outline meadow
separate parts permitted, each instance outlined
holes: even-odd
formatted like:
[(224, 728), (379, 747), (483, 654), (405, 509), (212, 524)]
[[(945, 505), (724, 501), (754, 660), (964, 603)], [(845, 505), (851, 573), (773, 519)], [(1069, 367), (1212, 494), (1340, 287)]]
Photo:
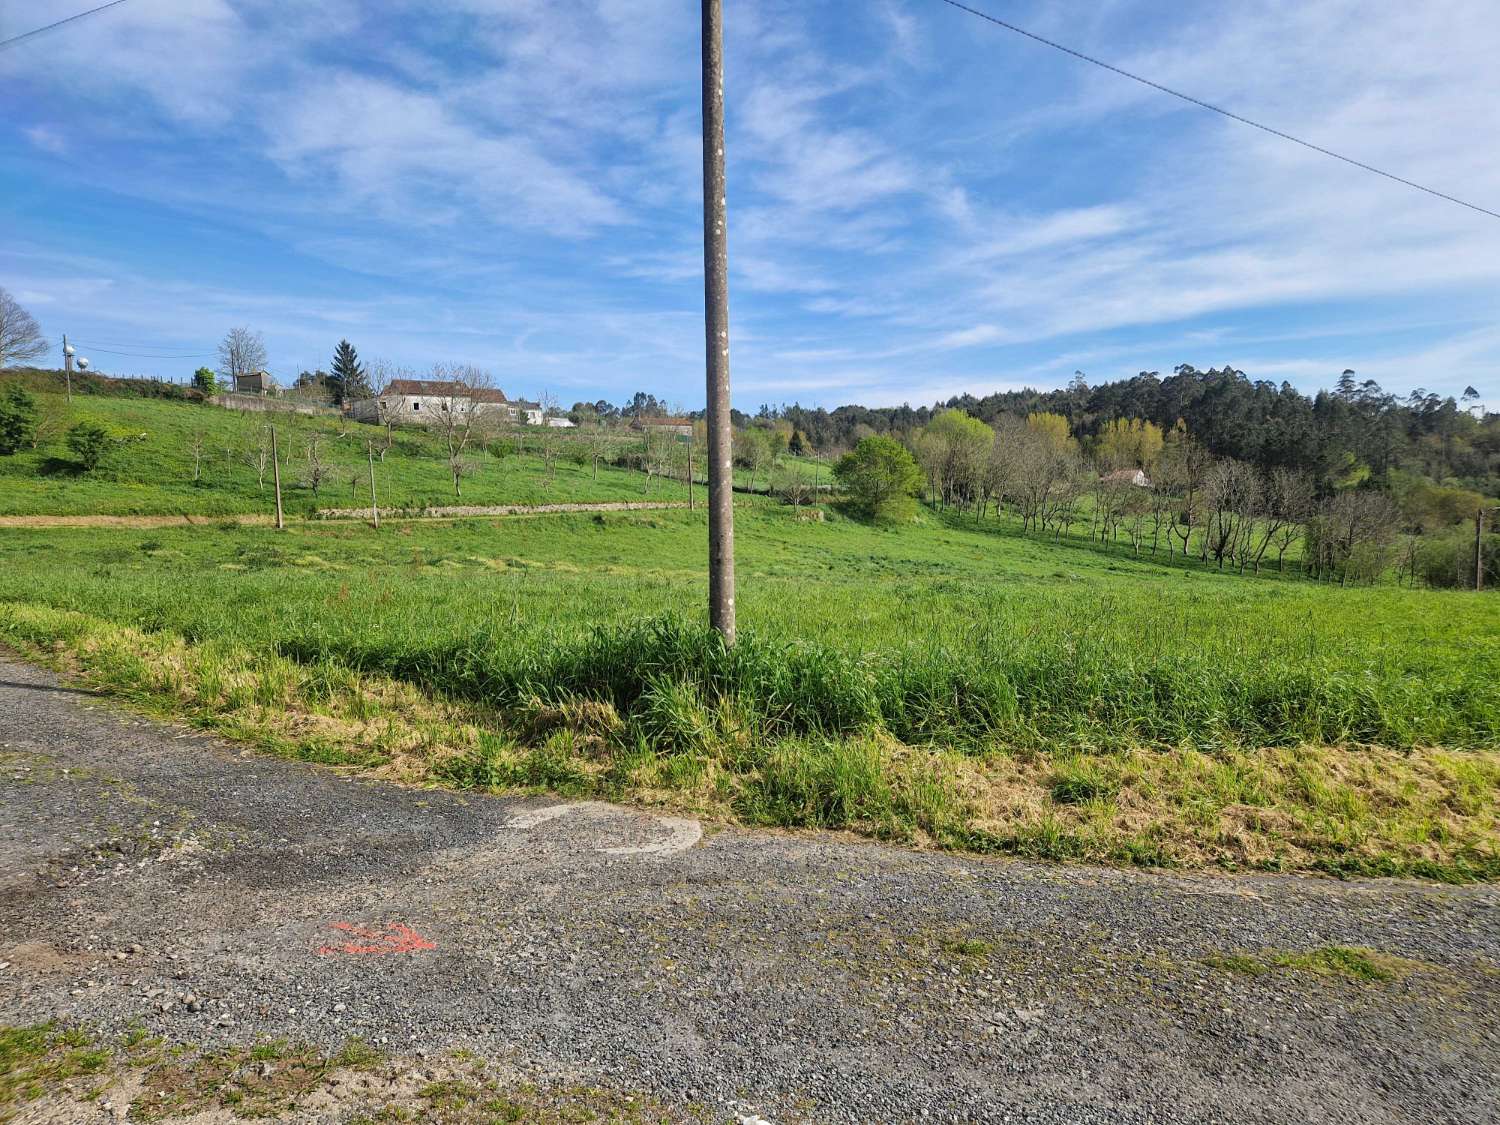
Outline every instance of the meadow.
[[(275, 423), (281, 455), (284, 505), (288, 514), (305, 515), (326, 508), (369, 504), (367, 447), (375, 450), (377, 491), (381, 508), (417, 509), (452, 504), (498, 505), (688, 499), (685, 484), (602, 463), (595, 467), (575, 437), (559, 431), (549, 436), (560, 453), (548, 467), (540, 453), (538, 427), (511, 427), (466, 451), (471, 472), (462, 479), (462, 498), (455, 501), (441, 436), (415, 428), (397, 430), (392, 447), (380, 457), (387, 436), (383, 428), (317, 415), (243, 413), (211, 406), (149, 399), (78, 395), (69, 409), (62, 395), (39, 393), (46, 414), (62, 422), (39, 448), (0, 458), (0, 515), (199, 515), (264, 514), (274, 510), (271, 471), (258, 472), (253, 460), (266, 424)], [(95, 421), (119, 439), (105, 464), (93, 473), (82, 474), (60, 438), (63, 425)], [(309, 483), (308, 444), (316, 436), (325, 476), (315, 494)], [(202, 454), (194, 456), (195, 436)]]
[(1420, 875), (1447, 879), (1500, 878), (1500, 600), (1463, 593), (1321, 586), (1300, 580), (1220, 574), (1176, 557), (1135, 558), (1124, 547), (1022, 537), (1011, 525), (925, 512), (917, 525), (889, 529), (742, 496), (737, 524), (741, 643), (727, 651), (705, 626), (704, 513), (677, 511), (360, 525), (294, 522), (285, 533), (232, 520), (186, 529), (0, 530), (0, 638), (141, 704), (293, 755), (425, 784), (556, 792), (662, 804), (742, 823), (833, 828), (975, 851), (1158, 864)]

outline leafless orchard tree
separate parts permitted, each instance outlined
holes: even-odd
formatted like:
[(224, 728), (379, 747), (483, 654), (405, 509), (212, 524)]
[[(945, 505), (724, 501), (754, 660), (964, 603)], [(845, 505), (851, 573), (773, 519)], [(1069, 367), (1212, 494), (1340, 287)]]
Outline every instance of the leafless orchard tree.
[(265, 369), (267, 365), (267, 353), (262, 334), (245, 327), (236, 327), (229, 331), (219, 345), (219, 372), (232, 382), (236, 377), (250, 375)]
[(597, 420), (586, 427), (584, 438), (587, 451), (591, 461), (593, 480), (597, 482), (599, 462), (609, 456), (613, 442), (610, 433), (602, 421)]
[(558, 429), (550, 425), (550, 418), (558, 411), (558, 401), (555, 395), (548, 391), (544, 391), (539, 394), (537, 402), (541, 409), (542, 421), (536, 440), (538, 453), (542, 461), (549, 480), (555, 477), (555, 466), (561, 438)]
[(322, 484), (329, 474), (329, 467), (323, 458), (322, 443), (322, 436), (314, 431), (308, 438), (306, 449), (306, 469), (304, 481), (316, 497)]
[(0, 370), (40, 358), (48, 349), (39, 325), (32, 315), (17, 302), (8, 291), (0, 287)]
[(672, 466), (673, 456), (674, 435), (658, 427), (648, 426), (644, 432), (640, 456), (645, 478), (643, 493), (650, 490), (656, 478), (670, 472)]
[(201, 480), (201, 466), (205, 443), (205, 434), (200, 430), (194, 430), (189, 436), (189, 451), (193, 461), (193, 483), (198, 484)]
[[(1276, 523), (1270, 533), (1270, 541), (1276, 547), (1278, 571), (1284, 573), (1286, 552), (1303, 534), (1303, 525), (1312, 513), (1316, 503), (1316, 488), (1312, 476), (1300, 470), (1279, 467), (1271, 472), (1267, 485), (1270, 509), (1275, 513)], [(1258, 557), (1256, 567), (1258, 572), (1260, 562)]]
[(492, 377), (481, 369), (469, 365), (440, 364), (433, 366), (432, 381), (447, 384), (447, 391), (434, 414), (435, 427), (444, 439), (448, 466), (456, 497), (461, 497), (461, 478), (474, 470), (466, 455), (473, 444), (487, 436), (498, 416), (493, 399), (497, 397)]
[(1184, 557), (1188, 556), (1194, 532), (1201, 527), (1205, 516), (1203, 500), (1204, 484), (1211, 460), (1207, 451), (1190, 437), (1178, 442), (1170, 443), (1163, 453), (1157, 469), (1163, 489), (1176, 500), (1170, 527), (1171, 534), (1181, 543), (1181, 552)]
[(1351, 581), (1374, 579), (1386, 568), (1390, 546), (1400, 525), (1400, 514), (1393, 501), (1385, 493), (1355, 489), (1336, 493), (1319, 505), (1305, 526), (1306, 561), (1314, 577), (1347, 585)]
[(1240, 555), (1247, 528), (1253, 521), (1256, 510), (1259, 484), (1255, 471), (1249, 464), (1230, 458), (1212, 462), (1205, 475), (1203, 490), (1205, 518), (1204, 533), (1200, 549), (1200, 558), (1206, 562), (1211, 556), (1221, 570), (1227, 560), (1232, 564)]
[(264, 492), (266, 473), (271, 466), (272, 453), (269, 424), (264, 421), (258, 421), (250, 435), (243, 455), (246, 464), (256, 473), (258, 490)]

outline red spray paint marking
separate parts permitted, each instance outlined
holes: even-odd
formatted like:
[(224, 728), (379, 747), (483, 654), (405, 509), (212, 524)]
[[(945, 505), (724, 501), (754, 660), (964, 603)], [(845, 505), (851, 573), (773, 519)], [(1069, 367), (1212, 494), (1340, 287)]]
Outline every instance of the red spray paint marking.
[(322, 946), (317, 951), (318, 955), (341, 954), (348, 955), (410, 953), (436, 949), (436, 944), (418, 934), (403, 923), (392, 923), (382, 928), (363, 928), (347, 922), (334, 922), (332, 927), (363, 939), (364, 942), (352, 941), (339, 944)]

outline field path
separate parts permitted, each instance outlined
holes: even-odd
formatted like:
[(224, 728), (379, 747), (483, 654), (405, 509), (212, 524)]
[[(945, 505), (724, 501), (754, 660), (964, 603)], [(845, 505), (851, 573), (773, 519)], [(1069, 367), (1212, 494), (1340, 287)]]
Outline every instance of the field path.
[[(116, 1033), (138, 1020), (154, 1033), (195, 1045), (255, 1042), (264, 1035), (335, 1046), (354, 1033), (411, 1059), (464, 1048), (541, 1073), (627, 1090), (679, 1107), (695, 1101), (716, 1121), (1308, 1122), (1493, 1122), (1500, 1119), (1500, 892), (1495, 888), (1138, 872), (983, 861), (818, 836), (724, 830), (628, 808), (411, 790), (264, 756), (194, 732), (136, 718), (46, 672), (0, 658), (0, 1023), (88, 1021)], [(1305, 951), (1325, 946), (1364, 946), (1406, 959), (1393, 980), (1368, 981), (1279, 968), (1252, 975), (1211, 963), (1234, 952)], [(185, 988), (197, 999), (162, 1008)]]
[[(112, 527), (143, 529), (198, 525), (213, 526), (225, 521), (265, 526), (274, 523), (274, 516), (259, 513), (215, 515), (0, 515), (0, 528), (57, 528)], [(645, 502), (615, 501), (528, 505), (456, 506), (430, 508), (419, 512), (381, 508), (382, 520), (435, 519), (500, 516), (521, 516), (568, 513), (639, 511), (688, 509), (688, 502)], [(369, 519), (370, 508), (320, 509), (318, 519)], [(287, 522), (302, 522), (296, 517), (288, 517)]]

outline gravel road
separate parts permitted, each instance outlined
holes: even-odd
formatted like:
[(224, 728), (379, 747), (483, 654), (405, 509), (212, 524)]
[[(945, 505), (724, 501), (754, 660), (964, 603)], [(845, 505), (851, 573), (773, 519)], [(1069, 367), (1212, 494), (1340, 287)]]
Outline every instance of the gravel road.
[[(1489, 887), (1166, 874), (965, 859), (833, 838), (738, 831), (621, 808), (414, 791), (263, 756), (193, 732), (140, 720), (29, 665), (0, 660), (0, 1022), (87, 1021), (114, 1032), (134, 1022), (190, 1045), (249, 1044), (268, 1034), (335, 1047), (354, 1033), (410, 1058), (467, 1048), (537, 1073), (575, 1076), (673, 1104), (700, 1103), (730, 1121), (1236, 1122), (1494, 1122), (1500, 1119), (1500, 893)], [(1253, 975), (1213, 964), (1229, 954), (1309, 951), (1323, 946), (1363, 946), (1411, 961), (1395, 980), (1365, 981), (1281, 968)]]

